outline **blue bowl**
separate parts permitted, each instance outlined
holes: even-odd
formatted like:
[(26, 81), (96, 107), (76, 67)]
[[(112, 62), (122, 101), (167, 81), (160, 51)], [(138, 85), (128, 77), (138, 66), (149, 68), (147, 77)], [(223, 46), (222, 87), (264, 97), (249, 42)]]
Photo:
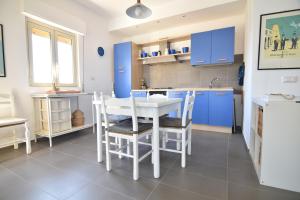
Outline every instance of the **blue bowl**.
[(152, 52), (152, 56), (158, 56), (158, 52), (156, 51), (154, 52)]
[(176, 54), (176, 50), (174, 49), (169, 49), (169, 54)]
[(142, 52), (141, 54), (141, 58), (147, 57), (149, 55), (145, 52)]
[(189, 47), (183, 47), (182, 49), (182, 53), (188, 53), (189, 51)]

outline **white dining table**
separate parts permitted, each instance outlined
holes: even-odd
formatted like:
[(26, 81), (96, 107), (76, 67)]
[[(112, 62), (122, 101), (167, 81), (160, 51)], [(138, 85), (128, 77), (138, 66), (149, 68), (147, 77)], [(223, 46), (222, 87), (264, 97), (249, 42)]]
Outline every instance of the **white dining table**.
[[(180, 116), (181, 108), (181, 101), (183, 100), (176, 98), (150, 98), (136, 97), (135, 100), (137, 117), (153, 118), (153, 139), (152, 148), (153, 152), (154, 178), (159, 178), (160, 176), (160, 169), (159, 138), (159, 117), (169, 113), (173, 111), (177, 111), (178, 115), (179, 116)], [(131, 100), (128, 98), (124, 98), (121, 100), (127, 101)], [(106, 100), (106, 103), (107, 102), (114, 99), (112, 98)], [(97, 101), (94, 101), (94, 105), (95, 103), (97, 106)], [(101, 136), (97, 135), (97, 138), (101, 138)], [(115, 113), (110, 113), (107, 110), (108, 114), (113, 114)], [(97, 131), (98, 135), (101, 131)], [(101, 102), (98, 102), (99, 103), (101, 104)]]

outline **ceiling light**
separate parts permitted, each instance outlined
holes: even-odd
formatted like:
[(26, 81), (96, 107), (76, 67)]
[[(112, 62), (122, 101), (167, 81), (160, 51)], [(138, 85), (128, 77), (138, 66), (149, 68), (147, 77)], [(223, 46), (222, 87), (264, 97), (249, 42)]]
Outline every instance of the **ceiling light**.
[(140, 0), (137, 0), (137, 3), (127, 9), (126, 12), (127, 15), (133, 18), (141, 19), (146, 18), (150, 16), (151, 16), (152, 12), (151, 10), (140, 2)]

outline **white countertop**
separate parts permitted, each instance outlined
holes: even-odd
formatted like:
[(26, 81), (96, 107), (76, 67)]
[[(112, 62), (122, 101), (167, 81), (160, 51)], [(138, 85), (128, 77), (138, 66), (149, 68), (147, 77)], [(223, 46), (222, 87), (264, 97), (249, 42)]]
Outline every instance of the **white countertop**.
[(253, 103), (254, 103), (260, 106), (265, 107), (270, 102), (275, 102), (273, 101), (280, 102), (296, 102), (300, 101), (300, 97), (296, 95), (294, 99), (286, 99), (283, 97), (279, 95), (265, 95), (260, 97), (255, 97), (252, 99)]
[(67, 97), (73, 97), (85, 95), (94, 95), (91, 93), (84, 93), (80, 92), (82, 93), (62, 93), (54, 94), (56, 93), (50, 94), (52, 93), (48, 94), (50, 93), (35, 93), (31, 94), (32, 98), (48, 98), (46, 97), (52, 98)]
[(231, 91), (235, 90), (233, 88), (225, 87), (223, 88), (180, 88), (164, 89), (137, 89), (131, 90), (134, 91), (194, 91), (192, 90), (199, 91)]

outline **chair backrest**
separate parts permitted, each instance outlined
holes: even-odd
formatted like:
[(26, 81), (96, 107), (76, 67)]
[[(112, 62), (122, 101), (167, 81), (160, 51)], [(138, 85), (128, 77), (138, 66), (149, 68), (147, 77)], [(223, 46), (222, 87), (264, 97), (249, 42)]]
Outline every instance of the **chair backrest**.
[(135, 99), (131, 94), (131, 97), (129, 98), (112, 98), (106, 101), (103, 95), (101, 95), (102, 109), (103, 114), (104, 118), (105, 128), (108, 128), (109, 124), (108, 115), (109, 114), (117, 115), (128, 116), (132, 117), (132, 123), (133, 131), (138, 131), (138, 124), (136, 112)]
[(15, 115), (14, 102), (14, 98), (12, 94), (13, 93), (0, 93), (0, 117), (14, 117)]
[(184, 104), (184, 108), (182, 118), (182, 125), (186, 127), (187, 119), (192, 120), (192, 115), (194, 103), (195, 97), (195, 91), (192, 92), (192, 94), (189, 90), (186, 95), (185, 101)]

